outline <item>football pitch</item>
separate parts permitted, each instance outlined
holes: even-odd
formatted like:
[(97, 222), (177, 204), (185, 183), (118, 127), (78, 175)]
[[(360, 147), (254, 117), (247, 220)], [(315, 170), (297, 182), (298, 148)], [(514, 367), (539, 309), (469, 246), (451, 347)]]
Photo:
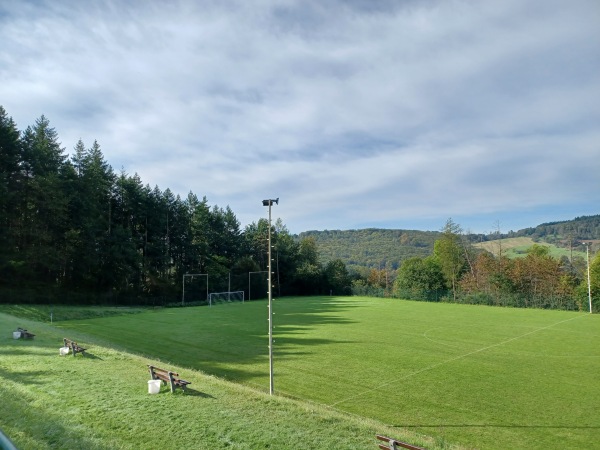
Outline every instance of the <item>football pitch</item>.
[[(600, 316), (582, 313), (429, 303), (357, 297), (278, 298), (274, 303), (274, 385), (276, 394), (304, 400), (363, 417), (372, 418), (394, 427), (408, 429), (445, 441), (475, 448), (599, 448), (600, 418), (598, 411), (600, 400)], [(105, 318), (58, 322), (58, 327), (90, 335), (113, 346), (268, 391), (269, 385), (267, 304), (264, 300), (207, 307), (173, 308)]]

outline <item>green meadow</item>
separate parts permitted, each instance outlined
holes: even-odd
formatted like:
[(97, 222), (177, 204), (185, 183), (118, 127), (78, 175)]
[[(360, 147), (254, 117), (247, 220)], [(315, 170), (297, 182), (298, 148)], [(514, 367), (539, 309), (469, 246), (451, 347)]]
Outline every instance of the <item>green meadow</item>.
[[(10, 419), (0, 418), (0, 427), (25, 448), (74, 448), (48, 440), (33, 417), (51, 416), (50, 424), (58, 423), (55, 440), (64, 434), (80, 436), (72, 430), (84, 430), (86, 448), (215, 448), (330, 448), (375, 448), (374, 433), (379, 432), (429, 448), (599, 448), (600, 418), (596, 412), (600, 403), (600, 319), (595, 315), (573, 312), (515, 309), (354, 297), (282, 298), (274, 302), (274, 398), (268, 395), (267, 303), (263, 301), (196, 307), (148, 310), (131, 314), (116, 314), (43, 323), (0, 313), (0, 324), (6, 331), (0, 343), (0, 376), (5, 379), (0, 388), (1, 400), (15, 410)], [(183, 378), (192, 380), (191, 393), (148, 395), (146, 364), (153, 362), (158, 366), (177, 367)], [(90, 357), (58, 357), (61, 336), (81, 340), (89, 349)], [(33, 341), (13, 341), (10, 331), (21, 325), (38, 335)], [(32, 422), (20, 418), (30, 413)], [(44, 414), (32, 416), (42, 407)]]

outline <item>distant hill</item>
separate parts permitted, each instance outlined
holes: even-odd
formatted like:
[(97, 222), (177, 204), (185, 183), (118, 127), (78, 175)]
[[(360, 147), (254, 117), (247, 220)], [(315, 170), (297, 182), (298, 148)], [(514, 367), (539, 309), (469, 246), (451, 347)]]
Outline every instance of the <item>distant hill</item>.
[[(316, 240), (321, 261), (325, 263), (334, 259), (341, 259), (350, 270), (360, 271), (366, 268), (380, 268), (397, 269), (404, 260), (416, 256), (425, 257), (432, 254), (434, 241), (439, 238), (441, 232), (433, 231), (379, 229), (370, 228), (358, 230), (340, 230), (308, 231), (299, 234), (298, 238), (312, 237)], [(484, 249), (486, 242), (493, 246), (498, 244), (490, 242), (501, 238), (506, 249), (514, 247), (513, 256), (517, 256), (534, 243), (546, 243), (558, 248), (551, 253), (560, 254), (560, 248), (565, 252), (583, 241), (596, 241), (600, 244), (600, 215), (578, 217), (572, 220), (546, 223), (530, 228), (504, 234), (474, 235), (466, 236), (474, 243), (479, 243)]]
[(541, 240), (561, 246), (568, 246), (570, 241), (595, 240), (600, 240), (600, 215), (582, 216), (569, 221), (552, 222), (541, 224), (532, 228), (527, 228), (514, 233), (503, 235), (503, 237), (531, 237), (534, 241)]
[(341, 259), (349, 269), (367, 268), (386, 268), (397, 269), (402, 261), (411, 257), (418, 256), (425, 257), (431, 254), (435, 240), (440, 236), (439, 232), (426, 231), (377, 229), (370, 228), (358, 230), (309, 231), (299, 234), (300, 238), (310, 237), (314, 238), (317, 244), (321, 260), (325, 263), (334, 259)]

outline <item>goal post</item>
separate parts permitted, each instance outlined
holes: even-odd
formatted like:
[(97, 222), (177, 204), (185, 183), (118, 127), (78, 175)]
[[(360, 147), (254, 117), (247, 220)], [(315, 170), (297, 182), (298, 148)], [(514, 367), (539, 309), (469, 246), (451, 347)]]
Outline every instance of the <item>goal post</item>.
[(244, 302), (244, 291), (228, 291), (226, 292), (214, 292), (209, 294), (209, 306), (218, 303)]
[(184, 274), (182, 278), (182, 306), (186, 305), (185, 304), (185, 296), (186, 292), (185, 291), (186, 277), (190, 278), (190, 282), (191, 280), (192, 282), (194, 277), (206, 277), (206, 299), (207, 301), (209, 297), (208, 278), (208, 273), (200, 274), (202, 273), (197, 273), (193, 274)]
[[(251, 271), (249, 272), (248, 273), (248, 299), (250, 302), (252, 298), (251, 294), (252, 290), (251, 288), (252, 284), (251, 280), (251, 276), (254, 275), (260, 274), (268, 274), (268, 271)], [(264, 279), (267, 285), (268, 285), (268, 280), (266, 275), (264, 275)]]

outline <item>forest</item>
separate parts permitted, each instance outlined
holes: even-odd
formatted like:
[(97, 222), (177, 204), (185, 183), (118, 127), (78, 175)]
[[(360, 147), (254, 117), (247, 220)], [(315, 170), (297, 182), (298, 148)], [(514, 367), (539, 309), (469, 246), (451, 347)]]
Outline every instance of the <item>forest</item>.
[[(116, 173), (104, 158), (98, 141), (87, 147), (80, 139), (69, 156), (60, 144), (57, 132), (43, 115), (23, 131), (18, 130), (14, 121), (0, 105), (0, 300), (4, 302), (144, 304), (168, 304), (180, 301), (186, 274), (195, 273), (209, 274), (210, 292), (252, 290), (254, 297), (266, 294), (266, 275), (261, 276), (267, 269), (268, 220), (262, 219), (241, 229), (240, 223), (229, 207), (210, 206), (207, 199), (190, 192), (184, 199), (166, 190), (144, 184), (137, 174)], [(349, 293), (349, 278), (344, 264), (336, 260), (320, 265), (315, 240), (297, 238), (291, 235), (281, 221), (277, 219), (272, 227), (272, 242), (277, 272), (275, 292), (280, 295), (303, 295), (325, 293)], [(194, 284), (186, 292), (193, 294)]]
[[(60, 303), (136, 305), (176, 305), (185, 291), (192, 302), (206, 302), (206, 292), (243, 291), (254, 298), (267, 297), (267, 253), (269, 222), (263, 218), (242, 228), (232, 209), (214, 205), (190, 191), (185, 198), (143, 183), (138, 174), (116, 173), (104, 157), (98, 141), (88, 147), (80, 140), (67, 155), (48, 119), (42, 116), (22, 132), (0, 105), (0, 301), (6, 303)], [(588, 298), (593, 296), (596, 309), (600, 287), (600, 257), (597, 250), (600, 239), (600, 215), (547, 224), (515, 232), (475, 235), (466, 233), (450, 219), (440, 231), (388, 230), (308, 231), (297, 236), (291, 234), (279, 218), (271, 225), (275, 295), (366, 295), (509, 306), (586, 310)], [(494, 254), (472, 245), (482, 241), (516, 236), (530, 236), (534, 241), (581, 247), (588, 243), (592, 254), (588, 289), (585, 261), (581, 257), (553, 258), (544, 245), (533, 245), (523, 258), (511, 259), (501, 252)], [(185, 279), (190, 274), (208, 274), (205, 286), (191, 278)]]

